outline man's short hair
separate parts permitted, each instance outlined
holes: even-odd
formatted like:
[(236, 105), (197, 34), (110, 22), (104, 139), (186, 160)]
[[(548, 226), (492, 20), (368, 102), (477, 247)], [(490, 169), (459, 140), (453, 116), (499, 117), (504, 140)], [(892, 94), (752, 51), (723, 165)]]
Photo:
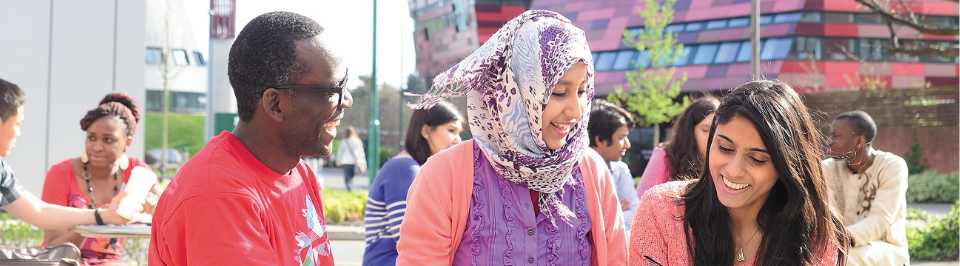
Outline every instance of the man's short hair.
[(308, 62), (298, 57), (296, 42), (316, 37), (323, 32), (323, 28), (315, 21), (305, 16), (290, 12), (277, 11), (263, 14), (253, 19), (241, 30), (231, 48), (228, 59), (228, 74), (230, 83), (233, 88), (237, 101), (239, 118), (245, 122), (250, 122), (257, 108), (256, 102), (267, 88), (292, 84), (308, 71)]
[(875, 122), (869, 114), (861, 110), (856, 110), (843, 113), (834, 118), (834, 121), (845, 119), (849, 125), (853, 127), (854, 134), (860, 136), (864, 136), (868, 142), (872, 142), (876, 136), (877, 128)]
[(25, 103), (25, 95), (21, 89), (16, 85), (0, 78), (0, 121), (5, 123), (8, 119), (17, 114), (18, 108)]
[(589, 123), (588, 124), (588, 134), (591, 147), (598, 147), (597, 138), (601, 141), (612, 141), (612, 134), (622, 126), (627, 126), (628, 130), (636, 126), (631, 114), (622, 108), (604, 100), (600, 99), (595, 99), (592, 104)]

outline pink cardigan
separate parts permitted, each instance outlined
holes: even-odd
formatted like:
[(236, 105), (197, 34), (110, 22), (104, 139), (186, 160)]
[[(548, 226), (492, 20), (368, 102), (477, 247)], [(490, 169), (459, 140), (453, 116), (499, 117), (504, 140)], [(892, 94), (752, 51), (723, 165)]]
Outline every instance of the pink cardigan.
[[(629, 260), (631, 266), (652, 265), (647, 256), (663, 265), (693, 265), (692, 259), (687, 249), (687, 243), (682, 219), (685, 213), (685, 207), (679, 199), (685, 191), (691, 181), (674, 181), (665, 183), (650, 189), (642, 199), (634, 218), (629, 243), (630, 247)], [(826, 252), (817, 257), (822, 260), (819, 265), (826, 266), (837, 265), (838, 248), (835, 240), (830, 240)], [(755, 265), (755, 257), (740, 265), (745, 266)]]
[(636, 189), (638, 198), (642, 198), (643, 194), (648, 190), (653, 187), (660, 184), (665, 183), (671, 179), (669, 177), (670, 173), (669, 158), (666, 157), (666, 150), (662, 147), (656, 147), (653, 151), (644, 172), (642, 173), (640, 181)]
[[(474, 173), (473, 140), (468, 140), (432, 156), (423, 166), (408, 192), (406, 213), (400, 229), (400, 238), (397, 247), (399, 254), (396, 265), (451, 265), (465, 230), (473, 187)], [(593, 245), (592, 265), (626, 265), (627, 255), (627, 244), (623, 219), (619, 211), (620, 207), (610, 175), (601, 158), (591, 149), (586, 149), (590, 151), (580, 160), (579, 166), (583, 177), (591, 219), (593, 224), (591, 230)]]

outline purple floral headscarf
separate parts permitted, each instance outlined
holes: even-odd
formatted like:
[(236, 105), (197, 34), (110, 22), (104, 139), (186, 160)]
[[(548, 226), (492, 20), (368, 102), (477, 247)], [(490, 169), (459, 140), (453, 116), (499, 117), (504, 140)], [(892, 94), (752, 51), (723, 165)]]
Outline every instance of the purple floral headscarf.
[(554, 12), (542, 10), (530, 10), (509, 21), (485, 43), (461, 62), (437, 76), (430, 92), (422, 96), (421, 101), (411, 108), (426, 108), (448, 97), (468, 96), (469, 125), (475, 140), (497, 172), (512, 182), (526, 185), (529, 189), (541, 192), (538, 205), (550, 221), (554, 222), (553, 214), (548, 210), (552, 209), (565, 220), (573, 215), (559, 200), (557, 196), (565, 182), (571, 182), (573, 169), (588, 147), (588, 141), (586, 129), (589, 106), (567, 136), (565, 144), (557, 150), (549, 150), (542, 138), (542, 124), (550, 121), (542, 121), (543, 111), (560, 77), (574, 64), (581, 61), (587, 65), (588, 73), (587, 87), (588, 101), (593, 97), (593, 67), (592, 56), (583, 31), (572, 24), (568, 19)]

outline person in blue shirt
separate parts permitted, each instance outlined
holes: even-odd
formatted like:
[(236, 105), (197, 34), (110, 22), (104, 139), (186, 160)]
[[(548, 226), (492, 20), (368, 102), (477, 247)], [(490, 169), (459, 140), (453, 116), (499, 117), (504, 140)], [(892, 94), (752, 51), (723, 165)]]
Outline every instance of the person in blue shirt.
[(454, 106), (447, 102), (442, 102), (430, 108), (414, 110), (405, 137), (405, 149), (385, 163), (377, 174), (369, 190), (364, 217), (366, 246), (361, 265), (395, 265), (398, 254), (396, 246), (399, 238), (400, 226), (405, 213), (407, 192), (422, 165), (433, 155), (460, 142), (463, 118)]
[(599, 154), (606, 161), (615, 185), (618, 198), (621, 204), (621, 208), (626, 228), (631, 228), (633, 217), (639, 201), (634, 185), (633, 177), (626, 163), (621, 160), (625, 153), (631, 146), (628, 136), (629, 132), (635, 125), (631, 114), (625, 110), (613, 104), (603, 100), (598, 99), (593, 102), (588, 125), (588, 132), (590, 140), (590, 147)]

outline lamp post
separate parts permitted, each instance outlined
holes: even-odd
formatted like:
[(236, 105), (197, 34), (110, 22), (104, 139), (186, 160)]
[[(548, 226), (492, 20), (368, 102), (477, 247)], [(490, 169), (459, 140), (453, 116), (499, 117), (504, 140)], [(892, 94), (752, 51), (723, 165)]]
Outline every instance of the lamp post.
[(377, 59), (376, 55), (377, 49), (376, 45), (377, 33), (377, 1), (373, 0), (373, 28), (372, 63), (371, 86), (370, 109), (370, 118), (368, 128), (368, 149), (367, 158), (369, 183), (372, 183), (379, 169), (379, 148), (380, 142), (378, 102), (378, 94), (376, 74), (376, 67)]
[(752, 7), (751, 14), (751, 26), (752, 30), (751, 45), (751, 72), (754, 79), (759, 78), (760, 73), (759, 69), (760, 51), (759, 43), (760, 41), (760, 26), (759, 22), (760, 12), (760, 0), (752, 0), (751, 7)]

